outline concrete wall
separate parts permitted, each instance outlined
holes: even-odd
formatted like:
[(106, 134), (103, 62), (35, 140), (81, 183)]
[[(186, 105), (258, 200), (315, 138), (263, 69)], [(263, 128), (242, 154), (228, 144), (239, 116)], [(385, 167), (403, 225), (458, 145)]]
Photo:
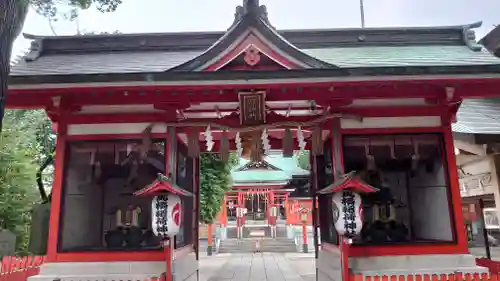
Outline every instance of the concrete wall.
[[(318, 259), (316, 262), (318, 270), (318, 274), (317, 279), (319, 281), (341, 281), (342, 279), (341, 262), (341, 258), (340, 251), (333, 251), (321, 249), (318, 254)], [(331, 248), (336, 247), (334, 246), (330, 246)]]
[(73, 150), (70, 155), (71, 161), (67, 164), (66, 177), (64, 188), (65, 192), (63, 201), (62, 228), (62, 249), (82, 247), (95, 247), (101, 245), (101, 235), (100, 231), (101, 227), (99, 217), (95, 215), (101, 213), (101, 201), (102, 189), (91, 181), (91, 177), (92, 173), (90, 164), (90, 153), (75, 153)]
[(448, 197), (448, 190), (446, 178), (447, 174), (441, 160), (436, 160), (434, 166), (434, 172), (427, 171), (425, 166), (419, 168), (416, 174), (410, 181), (410, 200), (412, 211), (414, 235), (416, 239), (449, 241), (453, 240), (452, 224), (450, 214), (450, 205)]
[(365, 257), (349, 258), (349, 265), (353, 273), (358, 273), (366, 276), (389, 275), (431, 274), (448, 274), (460, 272), (465, 273), (485, 273), (488, 271), (486, 268), (477, 266), (475, 262), (475, 257), (467, 254), (457, 254), (453, 255), (413, 255), (391, 256), (381, 256)]
[(97, 281), (122, 280), (149, 280), (153, 277), (159, 277), (165, 270), (165, 261), (151, 262), (134, 262), (128, 261), (126, 262), (67, 262), (45, 263), (41, 266), (39, 275), (29, 277), (27, 281), (51, 281), (55, 280), (68, 281), (84, 281), (88, 280)]
[(198, 280), (198, 275), (197, 277), (198, 269), (198, 261), (196, 260), (196, 256), (194, 252), (179, 254), (178, 256), (176, 253), (173, 263), (173, 271), (174, 281), (193, 281)]

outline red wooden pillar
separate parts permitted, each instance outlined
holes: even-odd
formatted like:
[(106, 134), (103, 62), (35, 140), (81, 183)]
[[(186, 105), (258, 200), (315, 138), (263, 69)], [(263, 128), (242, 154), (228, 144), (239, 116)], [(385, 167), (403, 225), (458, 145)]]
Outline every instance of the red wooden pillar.
[(57, 135), (55, 155), (55, 164), (54, 162), (55, 171), (52, 190), (52, 195), (48, 237), (47, 252), (47, 262), (55, 262), (57, 258), (57, 248), (59, 232), (59, 224), (61, 215), (60, 211), (61, 209), (62, 187), (65, 178), (63, 178), (65, 165), (65, 154), (67, 147), (67, 125), (63, 122), (61, 117), (57, 127)]
[(303, 246), (303, 251), (304, 253), (308, 253), (308, 240), (307, 229), (308, 217), (309, 215), (307, 210), (306, 209), (302, 209), (300, 212), (300, 218), (302, 225)]
[[(444, 141), (445, 141), (444, 146), (446, 161), (442, 161), (447, 165), (449, 184), (450, 182), (450, 190), (452, 203), (451, 205), (453, 209), (450, 213), (451, 219), (451, 227), (454, 227), (456, 231), (454, 231), (458, 245), (460, 246), (462, 253), (468, 253), (468, 242), (466, 228), (462, 210), (460, 190), (460, 186), (458, 178), (458, 171), (456, 167), (456, 159), (454, 149), (454, 141), (451, 129), (451, 123), (449, 118), (443, 118), (442, 117)], [(453, 225), (453, 215), (455, 223)]]
[(200, 162), (200, 157), (199, 155), (193, 159), (193, 186), (194, 194), (193, 198), (194, 202), (194, 215), (193, 230), (194, 234), (193, 236), (195, 240), (193, 242), (195, 246), (196, 252), (196, 260), (199, 260), (199, 231), (200, 219), (199, 190), (199, 183), (200, 177), (199, 179), (200, 166), (199, 168)]
[[(242, 232), (241, 230), (243, 223), (243, 217), (239, 217), (237, 211), (237, 228), (238, 238), (243, 238), (240, 236)], [(237, 194), (237, 199), (238, 203), (237, 207), (239, 208), (243, 208), (243, 193), (240, 191), (238, 191)]]
[(285, 215), (286, 225), (290, 225), (291, 223), (290, 216), (291, 218), (290, 211), (288, 196), (288, 192), (286, 195), (285, 193), (285, 207), (284, 205)]
[(227, 195), (224, 195), (223, 204), (224, 204), (223, 207), (223, 226), (226, 227), (227, 227), (228, 221), (228, 216), (227, 212), (228, 208), (227, 203), (228, 200)]
[(270, 225), (274, 225), (276, 224), (275, 219), (275, 217), (272, 217), (271, 214), (271, 208), (275, 206), (275, 196), (274, 191), (268, 191), (266, 195), (268, 198), (267, 217), (268, 221)]
[[(177, 152), (177, 142), (176, 127), (167, 127), (166, 143), (165, 156), (165, 174), (170, 177), (175, 181), (176, 174)], [(169, 241), (165, 241), (164, 246), (164, 250), (166, 261), (166, 270), (165, 281), (173, 281), (173, 260), (175, 249), (175, 239), (169, 239)]]
[(342, 269), (341, 267), (342, 276), (342, 280), (347, 281), (345, 280), (349, 280), (349, 259), (348, 261), (349, 256), (349, 252), (350, 244), (349, 239), (341, 236), (340, 238), (339, 236), (340, 243), (339, 248), (340, 246), (341, 259), (341, 263)]
[(208, 224), (207, 227), (207, 243), (208, 241), (207, 250), (207, 254), (208, 256), (212, 256), (213, 237), (213, 224)]

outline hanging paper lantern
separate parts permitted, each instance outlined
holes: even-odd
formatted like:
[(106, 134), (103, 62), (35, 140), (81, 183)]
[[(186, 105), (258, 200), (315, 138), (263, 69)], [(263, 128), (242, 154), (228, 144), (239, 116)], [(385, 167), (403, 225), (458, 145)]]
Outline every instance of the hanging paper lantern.
[(179, 233), (181, 221), (182, 213), (182, 205), (181, 200), (179, 196), (174, 194), (167, 194), (163, 195), (155, 196), (152, 201), (152, 228), (155, 235), (162, 237), (172, 237)]
[(347, 190), (343, 190), (334, 194), (332, 199), (333, 217), (333, 221), (336, 229), (339, 234), (346, 237), (351, 238), (355, 236), (361, 232), (362, 226), (362, 216), (363, 214), (361, 197), (357, 193)]

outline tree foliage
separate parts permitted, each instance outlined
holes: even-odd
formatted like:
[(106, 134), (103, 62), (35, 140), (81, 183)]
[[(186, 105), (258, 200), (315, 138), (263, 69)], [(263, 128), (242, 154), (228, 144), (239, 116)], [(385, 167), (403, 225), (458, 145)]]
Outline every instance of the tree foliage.
[(43, 147), (52, 141), (45, 139), (50, 138), (51, 132), (47, 132), (47, 127), (48, 121), (43, 111), (6, 111), (4, 122), (4, 131), (0, 138), (0, 226), (13, 232), (17, 237), (16, 251), (20, 254), (26, 253), (31, 216), (32, 205), (39, 201), (39, 197), (35, 184), (35, 175), (42, 157), (43, 153), (47, 148)]
[(218, 155), (213, 153), (203, 153), (200, 157), (200, 179), (199, 183), (200, 193), (200, 221), (203, 223), (209, 224), (213, 223), (220, 209), (223, 198), (225, 192), (231, 189), (232, 185), (231, 174), (231, 170), (237, 160), (235, 155), (231, 153), (229, 162), (221, 161)]
[(310, 168), (310, 159), (309, 150), (305, 150), (305, 151), (297, 153), (295, 157), (297, 162), (297, 165), (301, 168), (307, 170), (311, 169)]

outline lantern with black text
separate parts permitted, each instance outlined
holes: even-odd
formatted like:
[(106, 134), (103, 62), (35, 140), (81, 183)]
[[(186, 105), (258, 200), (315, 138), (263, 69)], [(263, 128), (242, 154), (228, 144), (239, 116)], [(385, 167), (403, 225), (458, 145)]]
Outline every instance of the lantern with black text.
[(334, 194), (332, 199), (333, 219), (334, 224), (337, 231), (340, 235), (351, 238), (355, 236), (361, 232), (362, 226), (362, 211), (363, 213), (362, 203), (360, 195), (355, 192), (347, 190), (344, 190)]
[(157, 236), (164, 238), (170, 237), (171, 238), (179, 233), (182, 217), (183, 208), (180, 196), (192, 196), (191, 193), (177, 186), (167, 177), (159, 173), (157, 178), (154, 182), (143, 189), (142, 189), (133, 194), (139, 196), (152, 196), (151, 212), (152, 216), (151, 220), (153, 233)]
[(156, 236), (165, 237), (172, 237), (178, 234), (180, 227), (181, 220), (182, 216), (182, 204), (181, 200), (179, 196), (174, 194), (166, 194), (160, 195), (154, 197), (152, 201), (152, 230)]
[(363, 212), (362, 201), (360, 193), (369, 193), (378, 191), (378, 189), (365, 183), (357, 177), (355, 172), (350, 172), (342, 176), (332, 184), (321, 190), (317, 193), (324, 194), (329, 194), (333, 193), (332, 203), (333, 223), (338, 233), (343, 236), (350, 238), (354, 237), (361, 232), (363, 223)]

